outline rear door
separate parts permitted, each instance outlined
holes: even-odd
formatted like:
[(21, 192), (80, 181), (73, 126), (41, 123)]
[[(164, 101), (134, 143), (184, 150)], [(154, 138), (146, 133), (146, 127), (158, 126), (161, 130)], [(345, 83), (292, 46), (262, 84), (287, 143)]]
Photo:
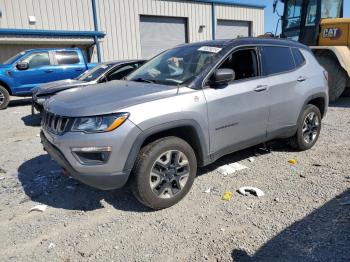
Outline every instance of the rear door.
[(54, 67), (52, 56), (51, 58), (50, 52), (46, 51), (40, 51), (36, 52), (32, 52), (27, 55), (18, 62), (25, 62), (29, 64), (29, 68), (25, 70), (19, 70), (15, 67), (11, 73), (15, 81), (16, 88), (15, 89), (15, 93), (20, 95), (21, 94), (26, 94), (30, 93), (31, 89), (39, 84), (54, 81), (56, 77), (54, 73), (55, 65)]
[(84, 58), (80, 52), (73, 50), (60, 50), (52, 52), (54, 53), (54, 58), (56, 66), (54, 74), (56, 78), (55, 80), (70, 79), (75, 78), (84, 72), (86, 69)]
[[(297, 97), (298, 89), (302, 87), (302, 82), (306, 81), (306, 77), (303, 76), (302, 71), (296, 69), (295, 61), (293, 55), (293, 48), (277, 46), (261, 46), (263, 75), (269, 79), (269, 89), (270, 111), (268, 125), (268, 135), (272, 136), (277, 135), (285, 130), (288, 131), (292, 127), (296, 125), (296, 119), (300, 110)], [(304, 63), (303, 59), (300, 63)]]
[(235, 51), (221, 64), (219, 68), (229, 68), (234, 70), (236, 75), (236, 79), (225, 86), (221, 88), (206, 87), (203, 91), (207, 100), (210, 138), (210, 149), (211, 153), (220, 155), (228, 153), (234, 148), (244, 147), (261, 142), (266, 138), (266, 131), (269, 106), (268, 87), (268, 79), (260, 77), (258, 49), (253, 48)]

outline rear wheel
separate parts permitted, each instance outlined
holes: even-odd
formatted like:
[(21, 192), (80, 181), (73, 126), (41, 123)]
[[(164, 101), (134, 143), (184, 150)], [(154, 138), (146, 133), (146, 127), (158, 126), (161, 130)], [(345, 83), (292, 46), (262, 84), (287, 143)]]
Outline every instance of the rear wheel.
[(347, 81), (347, 76), (345, 72), (341, 66), (339, 65), (338, 61), (333, 58), (332, 56), (326, 54), (322, 54), (318, 56), (317, 57), (317, 58), (320, 64), (327, 70), (329, 77), (329, 82), (328, 80), (329, 88), (329, 100), (330, 102), (334, 102), (336, 100), (341, 96), (345, 89)]
[(0, 109), (6, 109), (10, 101), (10, 95), (6, 88), (5, 88), (2, 86), (0, 86)]
[(197, 163), (195, 153), (189, 144), (185, 141), (176, 137), (166, 137), (155, 141), (142, 148), (136, 161), (133, 171), (133, 175), (131, 185), (132, 190), (136, 198), (145, 205), (154, 209), (161, 209), (169, 207), (180, 201), (189, 191), (194, 181), (197, 170)]
[(347, 87), (344, 92), (343, 95), (345, 97), (350, 97), (350, 87)]
[(321, 130), (321, 114), (319, 109), (314, 105), (308, 104), (304, 109), (299, 118), (297, 127), (297, 131), (294, 137), (290, 138), (290, 145), (295, 149), (303, 151), (312, 148), (317, 141)]

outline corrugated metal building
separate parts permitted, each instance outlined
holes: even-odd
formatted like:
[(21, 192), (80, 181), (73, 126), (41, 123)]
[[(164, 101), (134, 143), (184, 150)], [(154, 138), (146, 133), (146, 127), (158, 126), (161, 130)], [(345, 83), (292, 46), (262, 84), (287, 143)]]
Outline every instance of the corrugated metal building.
[(0, 63), (20, 51), (31, 48), (44, 47), (79, 47), (85, 51), (87, 56), (95, 61), (101, 60), (103, 61), (119, 59), (140, 58), (148, 58), (165, 49), (186, 42), (193, 42), (211, 39), (232, 38), (239, 36), (255, 36), (264, 33), (264, 6), (247, 4), (237, 4), (230, 0), (198, 0), (188, 1), (166, 0), (0, 0)]

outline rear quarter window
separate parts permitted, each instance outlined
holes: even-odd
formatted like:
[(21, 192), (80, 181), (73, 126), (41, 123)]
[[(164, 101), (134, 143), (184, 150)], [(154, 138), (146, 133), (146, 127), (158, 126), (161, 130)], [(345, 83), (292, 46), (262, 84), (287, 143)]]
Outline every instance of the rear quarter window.
[(292, 51), (295, 62), (295, 64), (297, 68), (302, 66), (305, 62), (305, 59), (303, 55), (300, 50), (296, 48), (292, 48)]
[(80, 60), (78, 55), (77, 52), (73, 51), (56, 51), (56, 59), (58, 64), (61, 65), (65, 65), (76, 64), (80, 63)]
[(295, 65), (293, 56), (290, 48), (288, 47), (269, 46), (265, 46), (261, 48), (262, 50), (262, 60), (263, 74), (266, 75), (271, 75), (286, 72), (295, 69)]

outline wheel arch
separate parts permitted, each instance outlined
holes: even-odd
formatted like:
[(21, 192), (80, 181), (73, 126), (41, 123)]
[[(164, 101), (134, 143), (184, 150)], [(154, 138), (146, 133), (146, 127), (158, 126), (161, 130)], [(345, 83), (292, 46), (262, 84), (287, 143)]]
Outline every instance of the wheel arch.
[[(314, 105), (319, 108), (322, 118), (326, 115), (327, 111), (328, 103), (327, 97), (326, 95), (322, 93), (318, 93), (309, 97), (308, 98), (305, 102), (303, 106), (304, 109), (306, 105), (310, 104)], [(301, 110), (301, 112), (300, 115), (302, 112)]]
[(10, 95), (14, 95), (13, 94), (9, 85), (4, 81), (0, 79), (0, 86), (2, 86), (8, 91)]
[(163, 137), (170, 136), (175, 136), (180, 138), (186, 141), (193, 149), (195, 153), (199, 167), (205, 165), (208, 161), (208, 155), (207, 144), (204, 133), (202, 131), (198, 123), (193, 120), (180, 120), (158, 125), (142, 132), (136, 139), (129, 154), (125, 165), (124, 170), (130, 170), (132, 169), (138, 154), (141, 148), (147, 144), (156, 140)]

